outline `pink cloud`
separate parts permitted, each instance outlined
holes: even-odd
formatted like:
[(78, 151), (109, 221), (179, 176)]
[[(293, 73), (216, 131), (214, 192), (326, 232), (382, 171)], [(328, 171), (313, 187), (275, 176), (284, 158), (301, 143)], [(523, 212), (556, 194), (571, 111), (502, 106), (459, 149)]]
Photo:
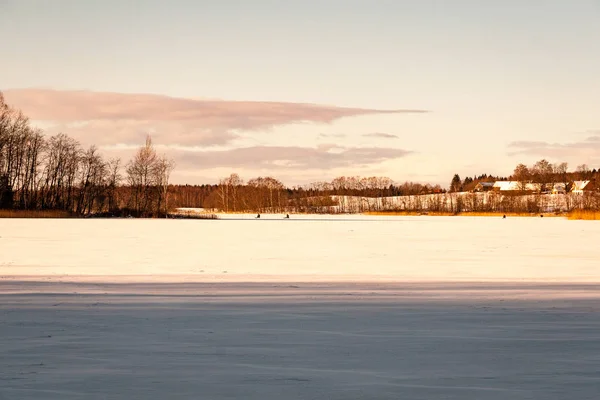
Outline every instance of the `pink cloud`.
[[(262, 169), (282, 171), (282, 170), (295, 171), (318, 170), (327, 171), (339, 168), (360, 168), (369, 167), (384, 161), (398, 159), (413, 155), (413, 151), (397, 148), (361, 147), (346, 147), (330, 144), (313, 147), (291, 146), (255, 146), (238, 148), (227, 150), (189, 150), (178, 148), (165, 148), (161, 146), (156, 146), (158, 151), (175, 160), (177, 172), (214, 169), (219, 168), (239, 168), (243, 170), (258, 170)], [(124, 160), (130, 159), (136, 150), (135, 148), (108, 147), (101, 150), (109, 157), (117, 156)]]
[(361, 167), (382, 162), (388, 160), (401, 158), (412, 154), (412, 151), (394, 148), (360, 147), (341, 147), (332, 145), (313, 147), (282, 146), (258, 146), (219, 151), (172, 151), (181, 168), (213, 168), (224, 167), (247, 168), (266, 167), (270, 169), (316, 169), (327, 170), (342, 167)]
[[(235, 131), (249, 131), (270, 129), (275, 126), (296, 123), (330, 123), (340, 118), (373, 114), (423, 113), (427, 111), (414, 109), (387, 110), (341, 107), (300, 103), (210, 100), (178, 98), (152, 94), (130, 94), (86, 91), (65, 91), (41, 89), (13, 89), (4, 92), (7, 102), (16, 108), (20, 109), (34, 121), (52, 121), (60, 129), (82, 141), (101, 144), (118, 143), (137, 143), (151, 130), (164, 137), (163, 143), (190, 145), (201, 145), (222, 144), (236, 137)], [(74, 122), (87, 122), (73, 127)]]

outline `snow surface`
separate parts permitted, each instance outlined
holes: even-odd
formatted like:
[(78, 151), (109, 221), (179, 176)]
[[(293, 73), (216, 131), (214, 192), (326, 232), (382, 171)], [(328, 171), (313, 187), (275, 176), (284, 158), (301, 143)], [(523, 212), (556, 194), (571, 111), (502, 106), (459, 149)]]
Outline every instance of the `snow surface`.
[(600, 225), (592, 221), (569, 221), (557, 218), (525, 218), (300, 216), (262, 215), (259, 221), (250, 216), (227, 216), (221, 220), (0, 220), (0, 400), (17, 399), (317, 399), (512, 399), (597, 399), (600, 385), (600, 284), (598, 240)]
[(0, 220), (0, 276), (27, 279), (67, 280), (98, 279), (103, 282), (132, 279), (136, 281), (158, 280), (218, 282), (229, 281), (382, 281), (541, 281), (600, 282), (600, 247), (597, 243), (600, 236), (600, 225), (594, 221), (573, 221), (557, 218), (418, 217), (322, 216), (292, 215), (285, 221), (282, 215), (261, 215), (261, 219), (254, 219), (254, 215), (227, 215), (218, 220), (64, 219), (56, 220), (10, 219)]
[(105, 399), (388, 399), (525, 400), (597, 399), (600, 382), (600, 303), (596, 297), (599, 285), (577, 286), (469, 285), (364, 283), (326, 284), (177, 284), (155, 283), (140, 284), (32, 283), (1, 281), (0, 290), (0, 399), (38, 400)]

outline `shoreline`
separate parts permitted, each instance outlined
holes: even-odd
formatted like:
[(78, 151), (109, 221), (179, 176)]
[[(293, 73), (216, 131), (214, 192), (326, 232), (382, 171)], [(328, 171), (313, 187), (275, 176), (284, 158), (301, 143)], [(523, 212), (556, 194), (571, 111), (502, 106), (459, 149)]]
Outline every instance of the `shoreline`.
[(510, 217), (535, 217), (540, 218), (540, 216), (547, 217), (561, 217), (565, 218), (568, 217), (568, 213), (529, 213), (507, 212), (461, 212), (457, 213), (445, 212), (431, 212), (425, 211), (421, 212), (415, 211), (372, 211), (363, 213), (363, 215), (384, 216), (437, 216), (460, 217), (504, 217), (502, 216)]
[(436, 301), (468, 299), (472, 301), (486, 299), (525, 300), (599, 299), (600, 281), (570, 280), (456, 280), (368, 280), (352, 281), (330, 279), (326, 280), (294, 279), (290, 280), (281, 278), (256, 280), (196, 280), (174, 279), (143, 279), (140, 275), (121, 280), (108, 277), (91, 276), (86, 279), (76, 279), (64, 277), (54, 280), (41, 276), (20, 276), (9, 279), (5, 276), (0, 277), (0, 296), (6, 300), (13, 297), (33, 295), (44, 296), (66, 296), (73, 299), (81, 299), (92, 296), (105, 297), (124, 296), (133, 300), (137, 297), (159, 298), (166, 297), (174, 301), (190, 301), (194, 299), (215, 302), (229, 297), (233, 300), (244, 301), (256, 300), (271, 301), (282, 299), (313, 301), (318, 299), (332, 301), (351, 301), (359, 299), (373, 301), (398, 301), (423, 300)]
[[(502, 218), (503, 216), (510, 217), (541, 218), (545, 217), (552, 218), (565, 218), (571, 220), (600, 220), (600, 211), (588, 210), (574, 210), (570, 212), (550, 212), (546, 213), (510, 212), (461, 212), (457, 213), (433, 211), (369, 211), (358, 213), (319, 213), (297, 212), (289, 212), (290, 215), (299, 215), (338, 216), (342, 215), (353, 216), (404, 216), (409, 217), (413, 216), (452, 217), (493, 217)], [(161, 217), (147, 218), (130, 217), (90, 216), (82, 216), (63, 211), (53, 210), (0, 210), (0, 219), (204, 219), (219, 219), (218, 215), (244, 216), (245, 215), (254, 216), (257, 212), (221, 212), (175, 213), (169, 214), (168, 218)], [(287, 213), (263, 213), (266, 215), (283, 215)]]
[(302, 274), (220, 273), (209, 273), (183, 274), (179, 273), (133, 274), (76, 274), (62, 273), (46, 274), (15, 272), (14, 274), (3, 272), (0, 276), (0, 286), (10, 283), (48, 285), (89, 285), (93, 287), (97, 285), (157, 285), (240, 286), (265, 286), (280, 285), (337, 286), (356, 287), (364, 285), (385, 286), (400, 288), (407, 288), (413, 286), (431, 287), (442, 286), (496, 287), (509, 286), (522, 287), (539, 286), (571, 286), (575, 287), (600, 286), (600, 281), (597, 277), (533, 276), (509, 277), (505, 276), (483, 277), (479, 276), (435, 277), (423, 275), (403, 276), (384, 274)]

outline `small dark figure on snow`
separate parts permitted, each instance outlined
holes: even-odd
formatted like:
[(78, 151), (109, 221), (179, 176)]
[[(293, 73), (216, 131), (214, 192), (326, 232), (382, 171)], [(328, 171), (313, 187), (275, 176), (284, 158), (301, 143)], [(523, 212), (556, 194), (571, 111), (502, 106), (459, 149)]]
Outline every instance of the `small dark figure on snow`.
[(290, 218), (288, 213), (287, 215), (286, 213), (285, 219), (289, 219)]
[(506, 219), (506, 215), (503, 215), (503, 219)]
[(258, 215), (254, 218), (260, 218), (260, 214), (261, 213), (257, 214)]

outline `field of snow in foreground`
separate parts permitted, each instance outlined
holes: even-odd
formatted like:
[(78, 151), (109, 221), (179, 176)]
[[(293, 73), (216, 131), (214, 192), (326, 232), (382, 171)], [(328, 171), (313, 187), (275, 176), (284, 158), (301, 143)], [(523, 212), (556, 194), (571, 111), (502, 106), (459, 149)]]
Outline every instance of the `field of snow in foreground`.
[(364, 399), (391, 400), (403, 399), (488, 400), (596, 400), (600, 386), (600, 316), (599, 285), (487, 284), (425, 284), (355, 283), (321, 284), (166, 283), (122, 284), (0, 281), (0, 400), (147, 399), (341, 400)]
[(292, 215), (290, 220), (284, 220), (282, 215), (263, 215), (258, 220), (252, 215), (227, 215), (218, 220), (59, 219), (55, 220), (11, 219), (0, 220), (0, 278), (69, 281), (96, 280), (104, 282), (123, 281), (223, 282), (278, 281), (540, 281), (600, 282), (600, 245), (600, 224), (593, 221), (572, 221), (556, 218), (412, 217), (322, 216)]
[(0, 400), (144, 399), (345, 400), (371, 399), (522, 400), (597, 399), (600, 385), (600, 273), (598, 268), (600, 223), (552, 218), (384, 217), (294, 217), (284, 221), (280, 216), (229, 216), (221, 220), (0, 220)]

